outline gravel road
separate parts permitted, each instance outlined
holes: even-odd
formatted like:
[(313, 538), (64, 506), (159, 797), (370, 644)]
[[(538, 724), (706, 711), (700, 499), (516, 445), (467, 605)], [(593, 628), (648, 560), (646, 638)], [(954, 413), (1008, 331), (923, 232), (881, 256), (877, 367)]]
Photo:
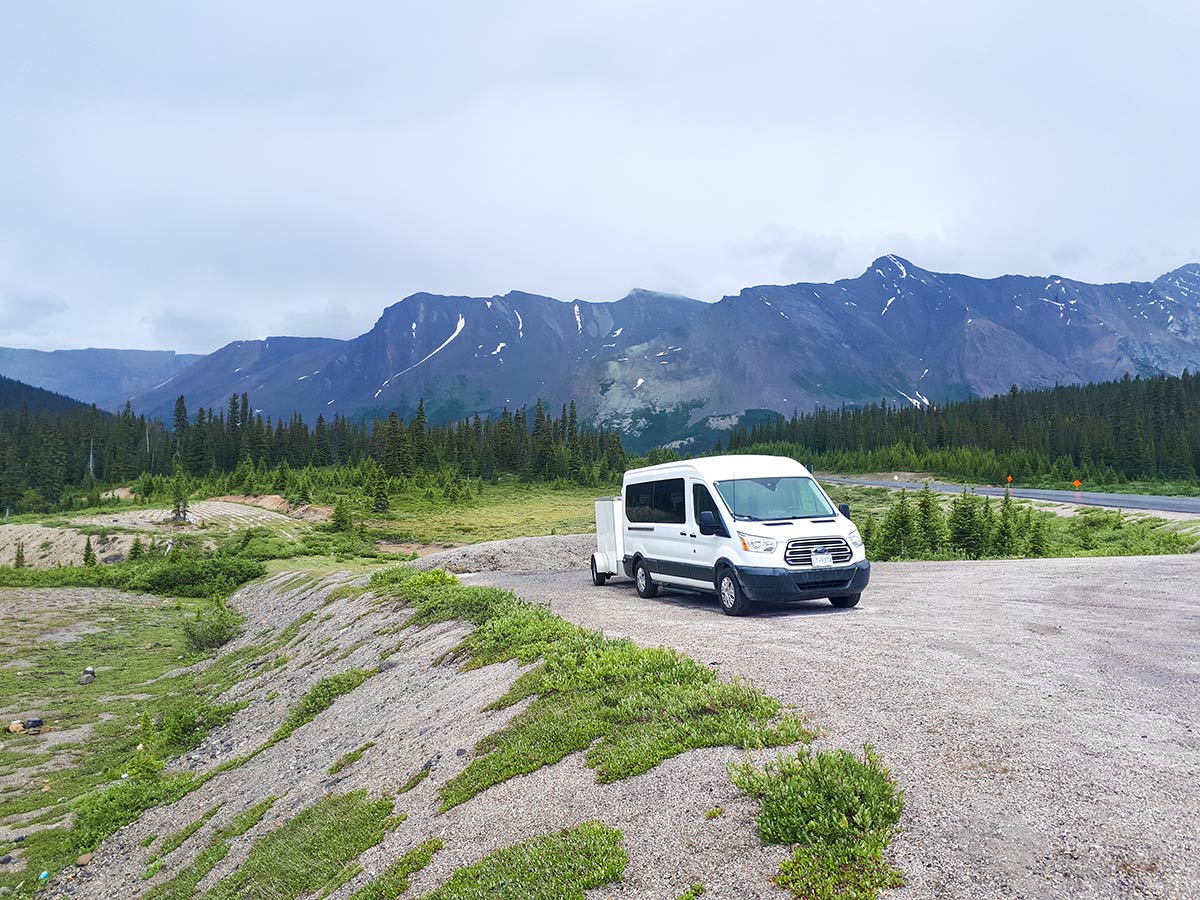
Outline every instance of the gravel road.
[(835, 610), (824, 601), (772, 606), (745, 620), (725, 617), (711, 600), (679, 592), (640, 600), (627, 580), (593, 588), (587, 575), (584, 554), (576, 571), (557, 573), (485, 573), (465, 580), (507, 587), (577, 623), (652, 645), (670, 645), (750, 681), (809, 713), (829, 743), (853, 748), (869, 741), (881, 752), (908, 794), (906, 814), (891, 854), (910, 881), (889, 898), (1200, 898), (1200, 556), (879, 564), (859, 609)]

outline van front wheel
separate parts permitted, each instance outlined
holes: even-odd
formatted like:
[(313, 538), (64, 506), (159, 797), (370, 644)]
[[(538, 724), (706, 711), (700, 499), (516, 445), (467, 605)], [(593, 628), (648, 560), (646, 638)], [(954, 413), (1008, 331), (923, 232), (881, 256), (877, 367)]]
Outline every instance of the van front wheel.
[(608, 575), (599, 572), (597, 566), (595, 556), (593, 556), (591, 560), (591, 576), (593, 585), (598, 586), (602, 586), (606, 583)]
[(723, 613), (732, 616), (744, 616), (750, 612), (752, 604), (743, 591), (733, 570), (728, 567), (724, 567), (718, 572), (717, 581), (718, 597)]
[(638, 561), (635, 572), (635, 580), (637, 592), (640, 597), (649, 599), (657, 596), (658, 592), (658, 585), (654, 583), (650, 576), (648, 568), (644, 561)]
[(830, 601), (833, 606), (839, 608), (851, 608), (857, 606), (861, 597), (861, 593), (854, 594), (837, 597), (829, 597)]

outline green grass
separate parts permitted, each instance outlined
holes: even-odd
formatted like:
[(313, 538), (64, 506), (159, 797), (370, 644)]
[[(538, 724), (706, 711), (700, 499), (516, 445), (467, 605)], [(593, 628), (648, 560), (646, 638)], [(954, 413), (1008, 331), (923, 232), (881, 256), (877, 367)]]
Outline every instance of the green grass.
[(467, 668), (513, 659), (527, 665), (541, 658), (541, 664), (522, 675), (492, 708), (505, 708), (531, 697), (531, 703), (499, 731), (484, 738), (476, 745), (477, 758), (440, 788), (442, 809), (449, 809), (514, 776), (554, 764), (574, 752), (582, 752), (600, 782), (610, 782), (648, 771), (660, 762), (694, 748), (728, 745), (743, 747), (779, 746), (811, 739), (811, 733), (773, 699), (742, 682), (721, 680), (711, 668), (665, 648), (646, 648), (571, 625), (543, 608), (520, 601), (507, 590), (463, 586), (447, 574), (398, 568), (381, 572), (370, 583), (376, 594), (395, 596), (413, 607), (409, 623), (418, 626), (454, 619), (477, 625), (452, 654)]
[(724, 814), (724, 808), (720, 806), (716, 806), (706, 811), (705, 818), (711, 821), (718, 818)]
[(804, 750), (782, 755), (760, 768), (749, 762), (729, 766), (732, 781), (761, 803), (756, 822), (761, 840), (767, 844), (792, 844), (793, 855), (783, 863), (775, 882), (796, 896), (808, 900), (873, 900), (881, 890), (902, 885), (905, 879), (884, 861), (884, 849), (893, 834), (902, 812), (904, 799), (877, 756), (867, 746), (863, 760), (844, 750), (814, 753)]
[(465, 500), (429, 499), (424, 492), (414, 490), (391, 498), (391, 511), (383, 516), (370, 515), (368, 522), (373, 538), (401, 544), (430, 544), (444, 546), (526, 536), (594, 532), (594, 499), (598, 496), (615, 494), (620, 489), (615, 485), (589, 487), (567, 484), (531, 484), (507, 477), (498, 483), (485, 485), (482, 493)]
[(682, 893), (678, 896), (677, 900), (695, 900), (705, 893), (705, 889), (702, 883), (693, 883)]
[(246, 860), (238, 869), (200, 896), (206, 900), (292, 900), (303, 895), (332, 891), (359, 872), (356, 860), (361, 853), (379, 843), (400, 821), (393, 814), (393, 801), (387, 798), (369, 799), (365, 790), (325, 796), (255, 842)]
[[(26, 814), (25, 824), (51, 825), (73, 813), (74, 823), (33, 831), (21, 846), (26, 872), (0, 872), (0, 886), (14, 891), (17, 897), (29, 897), (37, 884), (26, 876), (28, 869), (56, 873), (149, 808), (178, 799), (205, 781), (187, 774), (163, 774), (160, 761), (198, 745), (212, 729), (229, 721), (240, 705), (212, 703), (212, 699), (252, 672), (246, 666), (295, 637), (303, 623), (294, 623), (275, 636), (263, 634), (259, 643), (222, 653), (200, 673), (168, 674), (205, 658), (189, 649), (183, 627), (204, 603), (194, 600), (167, 601), (148, 595), (113, 594), (91, 595), (84, 603), (44, 602), (39, 591), (19, 589), (0, 592), (0, 657), (23, 661), (20, 667), (0, 667), (0, 691), (15, 710), (46, 710), (47, 724), (59, 731), (87, 725), (90, 731), (77, 742), (55, 749), (65, 767), (37, 776), (32, 768), (42, 762), (39, 736), (0, 734), (0, 758), (23, 778), (18, 788), (0, 798), (0, 817)], [(77, 676), (87, 664), (96, 667), (99, 676), (92, 685), (77, 686)], [(57, 632), (72, 633), (70, 641), (46, 639)], [(52, 791), (39, 790), (49, 780)]]
[(276, 798), (270, 797), (234, 817), (229, 824), (215, 829), (207, 847), (173, 877), (147, 892), (141, 900), (188, 900), (193, 897), (196, 887), (228, 854), (232, 847), (232, 841), (244, 834), (256, 825), (270, 809)]
[(620, 880), (629, 860), (620, 843), (621, 833), (594, 820), (557, 833), (545, 835), (489, 853), (477, 864), (456, 870), (442, 887), (423, 895), (421, 900), (584, 900), (586, 891)]
[(404, 794), (412, 790), (429, 776), (431, 769), (427, 766), (423, 766), (414, 773), (398, 790), (397, 794)]
[(283, 722), (273, 734), (265, 746), (270, 746), (289, 737), (294, 731), (311, 721), (335, 702), (337, 698), (352, 691), (378, 671), (357, 669), (324, 678), (314, 684), (296, 706), (291, 709)]
[(429, 863), (435, 853), (443, 848), (443, 842), (436, 838), (424, 842), (404, 854), (373, 879), (350, 896), (349, 900), (395, 900), (407, 891), (410, 885), (410, 876), (424, 869)]
[(179, 847), (184, 843), (220, 811), (222, 804), (218, 804), (211, 808), (195, 821), (164, 838), (158, 852), (158, 856), (166, 856)]
[(368, 741), (356, 749), (345, 754), (338, 759), (334, 764), (329, 767), (328, 772), (330, 775), (336, 774), (346, 768), (358, 761), (365, 753), (369, 749), (375, 746), (373, 741)]

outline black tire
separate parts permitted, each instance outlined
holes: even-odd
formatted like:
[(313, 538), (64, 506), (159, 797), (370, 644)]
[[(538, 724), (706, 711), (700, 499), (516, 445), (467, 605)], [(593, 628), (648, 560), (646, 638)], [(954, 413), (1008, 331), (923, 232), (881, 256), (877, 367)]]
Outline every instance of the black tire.
[(599, 573), (597, 569), (595, 557), (593, 556), (591, 560), (591, 576), (593, 585), (598, 586), (602, 586), (606, 583), (608, 575), (606, 574)]
[(718, 571), (716, 579), (717, 597), (722, 610), (726, 615), (735, 616), (745, 616), (752, 610), (752, 603), (746, 596), (733, 569), (725, 565)]
[(834, 607), (841, 608), (851, 608), (857, 606), (861, 597), (861, 593), (854, 594), (837, 597), (830, 597), (829, 600)]
[(636, 565), (634, 574), (637, 593), (642, 598), (653, 598), (658, 595), (659, 587), (652, 579), (649, 570), (644, 561), (639, 561)]

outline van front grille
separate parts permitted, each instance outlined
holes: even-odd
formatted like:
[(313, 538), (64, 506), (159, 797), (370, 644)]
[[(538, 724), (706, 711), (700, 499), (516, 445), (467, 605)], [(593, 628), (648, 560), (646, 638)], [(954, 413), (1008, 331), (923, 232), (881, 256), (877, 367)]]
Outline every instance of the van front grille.
[(850, 547), (844, 538), (837, 537), (797, 539), (788, 542), (785, 552), (785, 560), (788, 565), (799, 566), (811, 566), (813, 551), (819, 552), (823, 550), (832, 554), (834, 565), (842, 565), (848, 563), (853, 555)]

